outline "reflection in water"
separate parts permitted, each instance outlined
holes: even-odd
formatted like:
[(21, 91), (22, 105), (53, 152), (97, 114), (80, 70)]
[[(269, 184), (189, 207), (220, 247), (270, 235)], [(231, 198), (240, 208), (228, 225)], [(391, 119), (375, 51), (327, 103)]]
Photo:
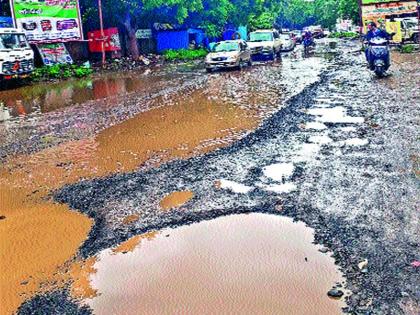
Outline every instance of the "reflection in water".
[(260, 214), (230, 216), (179, 228), (165, 230), (125, 254), (117, 253), (111, 249), (103, 251), (94, 267), (96, 272), (91, 274), (91, 285), (99, 294), (87, 301), (97, 315), (116, 314), (288, 314), (310, 315), (340, 314), (341, 301), (329, 299), (326, 293), (336, 281), (342, 280), (333, 262), (332, 258), (319, 252), (317, 247), (312, 244), (313, 232), (302, 223), (294, 223), (291, 219), (279, 216)]
[(78, 104), (82, 104), (88, 101), (100, 99), (132, 92), (145, 90), (152, 83), (156, 80), (156, 76), (148, 76), (130, 73), (125, 75), (108, 75), (95, 79), (72, 80), (56, 83), (41, 83), (36, 85), (24, 87), (12, 90), (0, 91), (0, 99), (10, 110), (13, 117), (24, 115), (39, 111), (42, 113), (50, 112), (62, 108)]

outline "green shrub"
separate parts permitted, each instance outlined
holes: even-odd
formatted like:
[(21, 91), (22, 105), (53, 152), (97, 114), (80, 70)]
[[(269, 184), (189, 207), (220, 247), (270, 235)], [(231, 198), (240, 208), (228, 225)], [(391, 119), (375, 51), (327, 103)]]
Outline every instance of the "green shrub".
[(188, 50), (190, 49), (182, 49), (180, 50), (168, 50), (163, 53), (165, 60), (169, 61), (173, 61), (177, 60), (184, 61), (199, 59), (204, 57), (207, 55), (207, 51), (204, 49)]
[(40, 68), (36, 68), (31, 75), (31, 79), (34, 81), (48, 80), (55, 79), (75, 77), (80, 78), (88, 76), (92, 73), (92, 69), (87, 67), (83, 66), (64, 64), (57, 64), (52, 66), (45, 66)]
[(337, 38), (346, 39), (344, 38), (350, 39), (354, 39), (359, 37), (359, 34), (354, 32), (334, 32), (329, 35), (329, 38)]
[(414, 52), (415, 48), (415, 46), (413, 45), (403, 45), (401, 48), (401, 52), (404, 53), (410, 53)]

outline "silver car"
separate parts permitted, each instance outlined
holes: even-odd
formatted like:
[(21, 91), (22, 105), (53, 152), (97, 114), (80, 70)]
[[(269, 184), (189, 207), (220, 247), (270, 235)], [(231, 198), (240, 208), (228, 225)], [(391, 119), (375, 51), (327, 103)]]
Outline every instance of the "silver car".
[(233, 68), (240, 69), (244, 65), (252, 65), (251, 55), (251, 51), (246, 42), (242, 40), (230, 40), (220, 42), (215, 45), (212, 50), (207, 56), (205, 62), (207, 71), (211, 72), (216, 69), (225, 68)]
[(295, 42), (291, 36), (291, 35), (287, 33), (284, 33), (280, 34), (280, 39), (282, 43), (282, 51), (290, 51), (294, 49), (295, 47)]

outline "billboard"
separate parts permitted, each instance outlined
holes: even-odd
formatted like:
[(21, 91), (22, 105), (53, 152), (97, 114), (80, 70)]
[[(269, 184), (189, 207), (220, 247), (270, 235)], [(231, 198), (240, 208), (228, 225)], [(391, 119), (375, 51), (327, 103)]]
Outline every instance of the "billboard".
[(379, 3), (366, 5), (362, 6), (362, 14), (364, 18), (371, 17), (383, 17), (393, 15), (405, 14), (410, 13), (417, 13), (417, 1), (407, 1), (405, 2)]
[(22, 29), (31, 43), (62, 42), (83, 39), (78, 0), (11, 0), (12, 13), (15, 20), (16, 27)]
[(377, 4), (391, 2), (397, 2), (400, 0), (362, 0), (362, 3), (363, 5), (368, 4)]

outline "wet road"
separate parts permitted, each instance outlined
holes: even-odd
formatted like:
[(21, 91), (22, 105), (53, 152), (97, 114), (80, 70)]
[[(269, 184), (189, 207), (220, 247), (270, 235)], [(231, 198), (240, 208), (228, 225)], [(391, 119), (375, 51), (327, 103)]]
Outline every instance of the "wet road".
[[(418, 164), (418, 106), (419, 102), (418, 75), (418, 57), (397, 57), (392, 76), (384, 80), (376, 80), (366, 70), (362, 58), (353, 45), (342, 45), (338, 54), (301, 59), (298, 54), (286, 55), (281, 63), (256, 66), (242, 72), (227, 72), (208, 76), (194, 68), (173, 73), (164, 93), (158, 88), (147, 95), (134, 92), (113, 97), (100, 101), (49, 113), (11, 119), (0, 127), (6, 139), (2, 144), (4, 166), (1, 180), (25, 194), (25, 187), (31, 182), (31, 191), (40, 186), (45, 190), (38, 197), (43, 200), (53, 192), (54, 200), (67, 205), (94, 220), (92, 228), (80, 232), (75, 245), (89, 233), (88, 238), (78, 250), (78, 258), (88, 261), (103, 250), (114, 248), (140, 234), (235, 213), (262, 212), (288, 216), (304, 222), (315, 230), (315, 241), (329, 249), (346, 278), (346, 285), (353, 293), (347, 300), (347, 312), (386, 314), (415, 314), (419, 306), (420, 279), (418, 269), (410, 264), (419, 259)], [(29, 300), (19, 310), (24, 315), (40, 307), (58, 307), (56, 302), (70, 310), (76, 307), (68, 298), (68, 291), (65, 287)], [(64, 263), (65, 256), (48, 265), (47, 272)], [(27, 133), (26, 136), (10, 137), (9, 131)], [(26, 165), (24, 154), (30, 152), (32, 164)], [(151, 141), (137, 140), (141, 134), (151, 137)], [(69, 247), (68, 260), (75, 249), (73, 242)], [(12, 211), (1, 224), (14, 219)], [(34, 176), (34, 168), (41, 169), (39, 176)], [(15, 227), (11, 223), (8, 232), (14, 233)], [(10, 154), (17, 154), (13, 161)], [(28, 133), (34, 136), (26, 140)]]

